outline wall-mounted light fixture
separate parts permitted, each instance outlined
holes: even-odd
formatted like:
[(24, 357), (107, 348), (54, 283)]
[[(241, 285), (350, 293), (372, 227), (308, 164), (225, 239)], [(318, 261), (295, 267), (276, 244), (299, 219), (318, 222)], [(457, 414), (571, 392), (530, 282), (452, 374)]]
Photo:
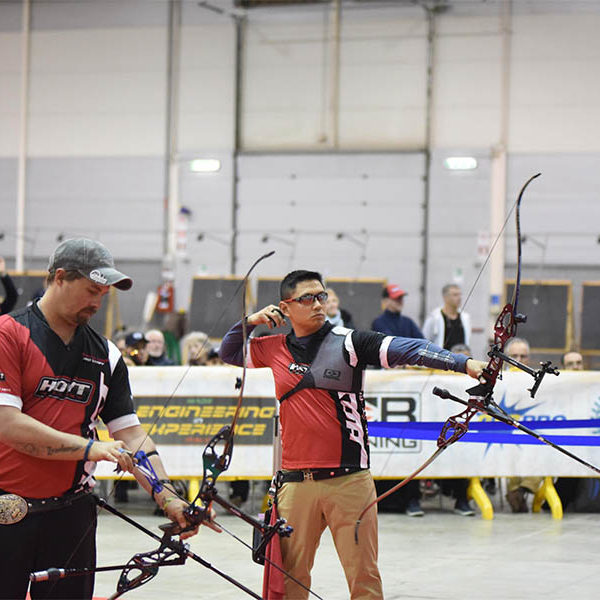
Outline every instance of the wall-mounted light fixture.
[(217, 159), (211, 158), (203, 158), (201, 159), (195, 159), (189, 162), (191, 172), (200, 173), (211, 173), (218, 172), (221, 167), (221, 161)]
[(451, 157), (447, 157), (444, 161), (444, 166), (449, 170), (472, 170), (477, 168), (478, 164), (476, 158), (468, 156), (455, 156)]

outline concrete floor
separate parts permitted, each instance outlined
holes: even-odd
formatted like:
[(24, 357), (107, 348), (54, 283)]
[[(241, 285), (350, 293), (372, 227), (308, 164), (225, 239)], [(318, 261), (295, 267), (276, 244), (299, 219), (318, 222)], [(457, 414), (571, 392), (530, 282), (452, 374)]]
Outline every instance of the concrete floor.
[[(493, 521), (483, 521), (480, 516), (464, 517), (453, 514), (451, 500), (435, 498), (423, 501), (426, 517), (414, 518), (389, 513), (380, 515), (380, 569), (382, 574), (386, 599), (513, 600), (543, 598), (547, 600), (592, 600), (600, 597), (600, 514), (566, 514), (562, 521), (553, 520), (548, 513), (514, 515), (494, 497), (496, 515)], [(249, 596), (200, 565), (188, 560), (185, 565), (162, 568), (153, 580), (126, 595), (130, 600), (203, 599), (239, 600)], [(256, 592), (261, 593), (262, 567), (252, 562), (250, 551), (225, 533), (217, 534), (207, 529), (191, 540), (191, 549), (216, 567), (239, 580)], [(156, 548), (156, 542), (114, 516), (104, 513), (100, 515), (98, 533), (98, 566), (126, 562), (135, 553)], [(327, 531), (323, 536), (313, 572), (313, 589), (326, 600), (340, 600), (348, 598), (346, 583), (330, 537)], [(164, 519), (153, 516), (150, 502), (133, 491), (130, 503), (117, 505), (155, 532)], [(220, 514), (217, 520), (248, 543), (251, 538), (250, 527), (235, 517)], [(118, 573), (109, 572), (97, 575), (95, 596), (107, 597), (115, 591)], [(245, 508), (255, 508), (250, 501)]]

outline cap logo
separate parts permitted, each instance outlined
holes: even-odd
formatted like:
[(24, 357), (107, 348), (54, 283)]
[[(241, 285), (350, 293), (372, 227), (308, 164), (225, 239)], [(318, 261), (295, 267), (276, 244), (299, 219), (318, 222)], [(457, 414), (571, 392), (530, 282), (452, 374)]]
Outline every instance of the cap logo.
[(89, 277), (91, 280), (103, 285), (107, 285), (107, 278), (99, 271), (95, 269), (96, 270), (92, 270), (89, 274)]

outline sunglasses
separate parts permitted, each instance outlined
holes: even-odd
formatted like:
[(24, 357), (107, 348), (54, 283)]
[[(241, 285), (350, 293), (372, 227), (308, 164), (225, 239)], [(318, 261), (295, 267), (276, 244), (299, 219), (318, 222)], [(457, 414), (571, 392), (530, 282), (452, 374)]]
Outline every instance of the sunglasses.
[(283, 300), (283, 302), (289, 303), (293, 302), (297, 302), (303, 305), (308, 306), (312, 305), (316, 299), (321, 304), (325, 303), (328, 297), (328, 293), (324, 291), (316, 294), (305, 294), (299, 297)]

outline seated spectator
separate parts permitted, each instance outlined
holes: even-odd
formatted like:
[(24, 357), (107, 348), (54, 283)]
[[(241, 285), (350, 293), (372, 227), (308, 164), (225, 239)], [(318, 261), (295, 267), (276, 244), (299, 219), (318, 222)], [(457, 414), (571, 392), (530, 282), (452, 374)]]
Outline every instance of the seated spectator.
[(404, 296), (408, 294), (396, 284), (389, 284), (383, 290), (383, 299), (382, 304), (384, 312), (372, 322), (371, 329), (378, 332), (393, 336), (424, 339), (424, 335), (414, 321), (408, 317), (402, 315)]
[(569, 351), (562, 356), (561, 361), (562, 366), (564, 370), (572, 370), (579, 371), (584, 370), (583, 358), (582, 354), (576, 351)]
[(205, 366), (211, 349), (207, 334), (203, 332), (195, 331), (187, 334), (181, 340), (181, 347), (182, 365)]
[(147, 363), (148, 366), (172, 366), (176, 363), (166, 355), (165, 346), (165, 339), (163, 333), (159, 330), (153, 329), (145, 332), (145, 337), (147, 341), (147, 351), (149, 356)]
[[(510, 506), (513, 513), (524, 513), (529, 512), (528, 505), (526, 499), (528, 493), (535, 494), (543, 482), (543, 477), (509, 477), (507, 480), (507, 491), (506, 498)], [(504, 351), (510, 358), (529, 366), (530, 352), (530, 346), (526, 339), (514, 337), (505, 345)]]
[(0, 280), (4, 286), (5, 296), (0, 305), (0, 315), (9, 313), (13, 310), (17, 302), (18, 296), (17, 290), (11, 278), (7, 272), (4, 258), (0, 256)]
[(352, 317), (348, 311), (341, 309), (339, 299), (335, 291), (331, 288), (327, 288), (326, 291), (328, 295), (325, 308), (326, 312), (326, 318), (333, 326), (342, 326), (351, 329), (355, 327), (352, 321)]
[(125, 336), (126, 355), (133, 361), (135, 366), (142, 366), (147, 365), (149, 357), (147, 346), (148, 341), (142, 331), (135, 331)]

